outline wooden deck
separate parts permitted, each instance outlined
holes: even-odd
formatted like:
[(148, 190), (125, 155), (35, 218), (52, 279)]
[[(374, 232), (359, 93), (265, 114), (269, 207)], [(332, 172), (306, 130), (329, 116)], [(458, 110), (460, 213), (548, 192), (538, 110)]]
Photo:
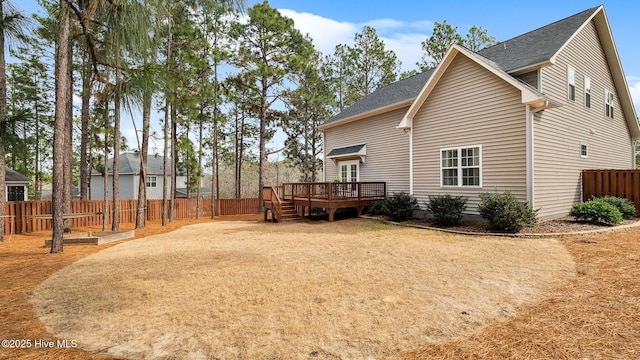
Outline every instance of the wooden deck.
[(324, 209), (327, 213), (330, 221), (334, 220), (335, 210), (342, 208), (356, 208), (359, 217), (362, 213), (363, 209), (377, 201), (386, 197), (386, 182), (314, 182), (310, 183), (285, 183), (280, 186), (263, 187), (263, 206), (266, 221), (270, 212), (273, 221), (280, 221), (296, 217), (282, 209), (293, 206), (298, 217), (311, 213), (311, 208)]

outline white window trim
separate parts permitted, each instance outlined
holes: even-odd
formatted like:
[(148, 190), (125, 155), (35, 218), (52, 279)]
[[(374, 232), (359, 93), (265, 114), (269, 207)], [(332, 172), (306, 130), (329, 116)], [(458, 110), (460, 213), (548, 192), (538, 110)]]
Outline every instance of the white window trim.
[[(482, 145), (478, 144), (479, 145), (462, 146), (458, 147), (446, 148), (440, 148), (438, 156), (439, 161), (440, 177), (440, 187), (449, 188), (483, 188), (483, 152)], [(461, 158), (461, 150), (470, 148), (479, 148), (479, 185), (463, 185), (463, 181), (462, 170), (463, 168)], [(443, 185), (442, 151), (456, 150), (458, 155), (457, 169), (458, 171), (458, 185)]]
[[(157, 186), (157, 176), (153, 175), (147, 175), (147, 177), (145, 180), (145, 184), (147, 188), (156, 188)], [(156, 179), (152, 182), (156, 185), (151, 186), (150, 184), (152, 183), (150, 180), (152, 177)]]
[[(591, 107), (592, 98), (592, 94), (591, 87), (592, 89), (591, 78), (588, 76), (584, 76), (584, 107), (590, 109)], [(589, 105), (587, 105), (587, 94), (589, 97)], [(589, 83), (589, 85), (587, 88), (587, 83)]]
[(346, 179), (342, 179), (342, 166), (345, 165), (347, 166), (347, 176), (348, 178), (351, 170), (351, 165), (356, 165), (357, 167), (357, 177), (356, 181), (359, 182), (360, 180), (360, 160), (351, 160), (347, 161), (340, 161), (338, 164), (338, 178), (339, 176), (341, 182), (347, 182), (350, 180)]
[[(580, 154), (581, 158), (588, 158), (589, 152), (589, 148), (588, 143), (582, 142), (580, 144)], [(586, 150), (586, 155), (583, 155), (582, 152), (582, 147), (584, 146)]]
[[(575, 68), (568, 64), (567, 69), (567, 96), (568, 100), (573, 101), (575, 101), (576, 89), (576, 73)], [(574, 97), (572, 100), (571, 95), (571, 86), (573, 86), (573, 93)], [(573, 74), (573, 77), (571, 77), (571, 74)]]
[[(613, 114), (615, 114), (615, 98), (614, 93), (610, 91), (607, 89), (604, 90), (605, 102), (605, 106), (604, 113), (605, 117), (612, 119), (614, 118)], [(608, 115), (607, 112), (607, 108), (608, 104), (610, 106), (612, 115)], [(611, 95), (611, 101), (609, 104), (609, 95)]]

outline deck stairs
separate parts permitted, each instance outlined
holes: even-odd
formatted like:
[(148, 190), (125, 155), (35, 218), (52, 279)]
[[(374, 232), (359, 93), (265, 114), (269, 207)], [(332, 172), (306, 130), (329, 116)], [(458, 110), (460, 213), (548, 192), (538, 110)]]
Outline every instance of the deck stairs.
[(281, 205), (281, 212), (278, 221), (286, 221), (301, 220), (302, 218), (296, 211), (295, 205), (294, 205), (293, 201), (287, 200), (282, 200)]

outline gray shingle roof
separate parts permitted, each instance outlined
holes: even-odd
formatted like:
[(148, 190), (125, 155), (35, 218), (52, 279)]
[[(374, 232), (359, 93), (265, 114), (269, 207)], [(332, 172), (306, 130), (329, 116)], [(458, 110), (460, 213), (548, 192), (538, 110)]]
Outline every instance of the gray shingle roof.
[[(129, 152), (120, 154), (119, 161), (119, 174), (139, 174), (140, 170), (140, 158), (138, 153), (132, 152)], [(147, 157), (147, 175), (163, 175), (163, 156), (149, 155)], [(112, 174), (113, 164), (113, 158), (108, 158), (108, 164), (109, 174)], [(168, 159), (169, 175), (171, 172), (172, 167), (171, 163), (171, 159)], [(91, 175), (102, 175), (94, 169)]]
[(14, 170), (7, 167), (5, 169), (5, 181), (8, 182), (30, 182), (33, 181), (29, 178), (19, 173)]
[(358, 153), (365, 145), (366, 144), (359, 144), (361, 145), (350, 146), (341, 148), (337, 148), (330, 151), (327, 155), (328, 157), (335, 156), (350, 154)]
[[(482, 56), (493, 62), (502, 70), (507, 72), (533, 65), (550, 60), (571, 37), (599, 7), (594, 7), (553, 23), (503, 42), (478, 52)], [(378, 89), (326, 121), (325, 125), (390, 105), (415, 98), (420, 92), (431, 76), (434, 69), (427, 71)]]
[(561, 48), (599, 7), (594, 7), (553, 23), (505, 41), (491, 47), (479, 51), (479, 54), (497, 63), (504, 71), (508, 72), (526, 67), (547, 61), (561, 49)]
[(431, 76), (433, 69), (427, 71), (396, 82), (384, 87), (378, 89), (364, 97), (364, 98), (348, 107), (338, 114), (326, 121), (325, 124), (340, 120), (362, 113), (390, 105), (415, 98), (419, 93), (422, 88)]

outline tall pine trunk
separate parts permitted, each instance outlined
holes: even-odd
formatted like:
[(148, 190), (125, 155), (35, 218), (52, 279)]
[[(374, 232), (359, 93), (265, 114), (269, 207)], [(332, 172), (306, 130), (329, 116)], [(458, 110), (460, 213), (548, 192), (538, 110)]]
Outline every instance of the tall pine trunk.
[(177, 168), (178, 170), (177, 157), (177, 113), (175, 108), (172, 104), (171, 111), (171, 177), (170, 205), (169, 210), (169, 221), (172, 222), (175, 220), (175, 202), (177, 190)]
[[(6, 86), (7, 82), (6, 75), (6, 67), (4, 51), (5, 51), (4, 30), (3, 26), (0, 26), (0, 242), (4, 241), (5, 227), (5, 220), (6, 188), (6, 175), (5, 171), (6, 167), (5, 154), (5, 148), (4, 127), (6, 126), (7, 108), (7, 99)], [(0, 16), (4, 15), (3, 6), (3, 1), (0, 0)]]
[(168, 219), (168, 183), (169, 179), (168, 175), (168, 171), (169, 129), (169, 113), (171, 105), (167, 95), (165, 103), (164, 135), (163, 152), (163, 190), (162, 213), (162, 226), (166, 226)]
[(267, 84), (268, 80), (264, 76), (262, 79), (261, 108), (260, 116), (259, 143), (259, 167), (258, 202), (259, 212), (262, 213), (263, 209), (263, 191), (262, 191), (264, 184), (264, 169), (266, 161), (266, 148), (267, 128), (266, 130), (267, 122), (267, 112), (268, 108), (267, 101), (267, 90), (268, 86)]
[[(70, 100), (67, 104), (67, 115), (65, 123), (65, 128), (67, 132), (64, 141), (65, 152), (64, 161), (64, 189), (63, 193), (64, 211), (65, 215), (71, 213), (72, 187), (72, 168), (73, 150), (72, 146), (73, 132), (73, 63), (72, 42), (72, 38), (70, 38), (68, 46), (69, 48), (67, 53), (69, 66), (66, 74), (68, 83), (67, 95)], [(65, 229), (71, 231), (70, 220), (66, 219), (64, 222)]]
[(143, 101), (143, 113), (142, 136), (142, 143), (140, 151), (140, 173), (138, 195), (136, 217), (136, 223), (135, 228), (138, 229), (146, 227), (147, 209), (146, 185), (148, 148), (150, 125), (150, 119), (152, 95), (150, 90), (145, 90)]
[(79, 180), (80, 190), (80, 199), (85, 200), (89, 198), (88, 192), (89, 186), (88, 184), (90, 180), (89, 171), (90, 166), (88, 153), (89, 143), (89, 117), (91, 93), (91, 79), (92, 75), (89, 60), (89, 54), (86, 50), (83, 57), (82, 80), (82, 96), (81, 119), (81, 132), (80, 155), (80, 176)]
[(109, 147), (109, 143), (108, 139), (110, 126), (109, 115), (109, 109), (108, 107), (109, 103), (107, 97), (104, 104), (104, 127), (105, 131), (104, 140), (104, 158), (103, 187), (103, 198), (102, 231), (105, 232), (106, 230), (106, 225), (108, 221), (109, 206), (108, 205), (108, 182), (109, 172), (108, 165)]
[(201, 182), (202, 177), (201, 175), (203, 152), (203, 138), (204, 116), (204, 110), (202, 102), (200, 107), (199, 130), (199, 139), (198, 144), (199, 142), (198, 155), (198, 173), (195, 175), (198, 176), (198, 186), (196, 196), (196, 219), (200, 219), (201, 201), (201, 187), (202, 189)]
[[(119, 155), (121, 143), (120, 134), (120, 124), (122, 85), (122, 75), (121, 71), (118, 67), (116, 70), (116, 88), (114, 102), (114, 136), (113, 141), (114, 147), (113, 166), (112, 173), (113, 171), (112, 195), (113, 205), (112, 222), (111, 231), (119, 231), (120, 219), (119, 187)], [(119, 59), (119, 53), (116, 57)], [(119, 60), (116, 61), (119, 66)]]
[(63, 244), (64, 222), (63, 216), (64, 212), (64, 158), (66, 154), (64, 145), (66, 133), (65, 128), (66, 120), (70, 115), (68, 112), (70, 100), (68, 90), (71, 85), (69, 82), (68, 73), (71, 65), (69, 62), (69, 27), (70, 27), (67, 7), (64, 0), (60, 0), (59, 28), (55, 56), (56, 95), (53, 154), (53, 182), (52, 205), (52, 222), (53, 232), (51, 249), (51, 253), (58, 253), (63, 251)]
[[(162, 214), (162, 226), (166, 226), (167, 224), (169, 208), (168, 199), (168, 161), (169, 129), (170, 111), (172, 111), (172, 104), (170, 99), (171, 95), (170, 87), (167, 83), (165, 90), (165, 111), (164, 124), (163, 163), (163, 191)], [(167, 82), (168, 84), (171, 71), (172, 49), (172, 26), (171, 19), (168, 19), (168, 29), (166, 51), (166, 57), (167, 61), (166, 70)]]

